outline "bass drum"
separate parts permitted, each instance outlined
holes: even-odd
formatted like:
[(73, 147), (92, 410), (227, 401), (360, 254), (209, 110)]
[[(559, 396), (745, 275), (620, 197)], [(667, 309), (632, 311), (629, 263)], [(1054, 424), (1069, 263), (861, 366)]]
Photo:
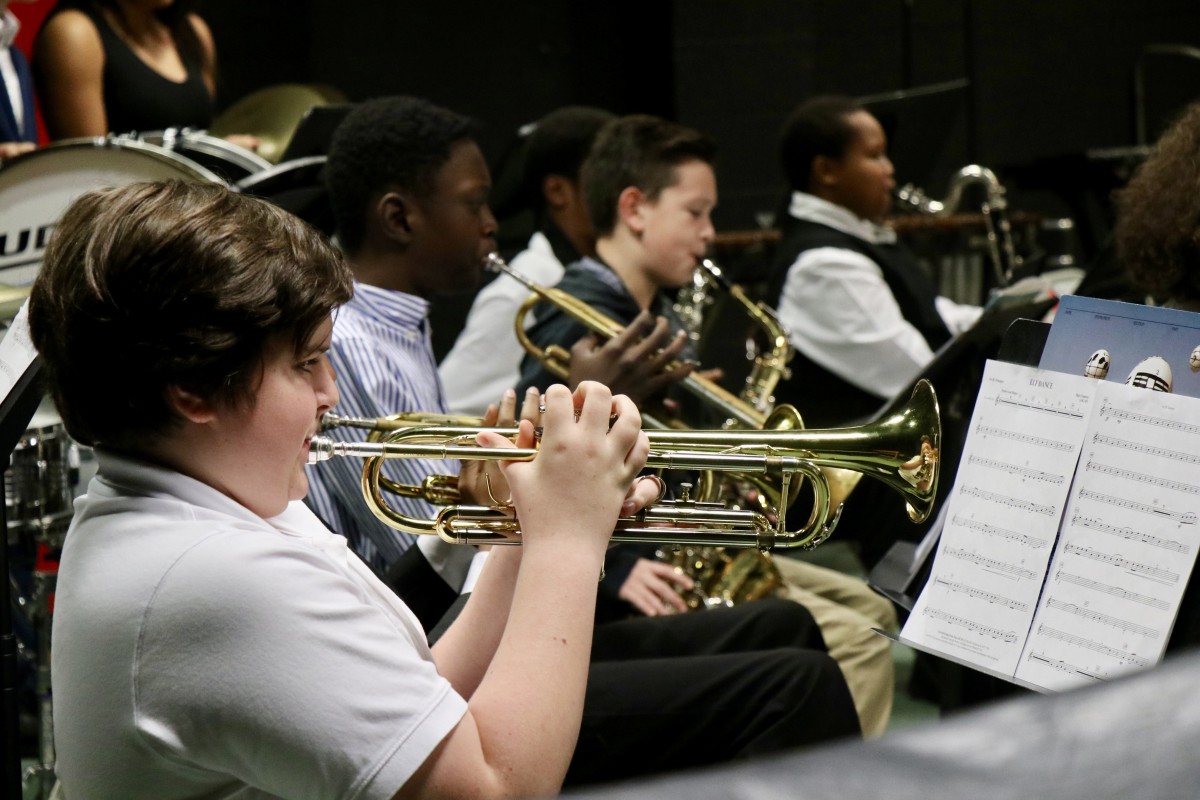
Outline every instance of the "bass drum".
[(273, 164), (251, 151), (199, 130), (170, 128), (163, 131), (146, 132), (137, 136), (138, 140), (184, 156), (218, 175), (227, 182), (232, 183), (270, 168)]
[(92, 189), (128, 185), (136, 182), (173, 179), (226, 184), (218, 175), (189, 159), (153, 144), (118, 138), (87, 138), (62, 141), (3, 162), (0, 171), (0, 291), (7, 287), (28, 287), (36, 276), (48, 238), (59, 218), (77, 197)]

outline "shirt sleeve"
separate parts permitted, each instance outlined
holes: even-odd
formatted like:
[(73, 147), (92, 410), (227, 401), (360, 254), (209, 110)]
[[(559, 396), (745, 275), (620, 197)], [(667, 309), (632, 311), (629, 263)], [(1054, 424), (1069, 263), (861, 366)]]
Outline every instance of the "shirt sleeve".
[(919, 331), (906, 321), (878, 266), (864, 255), (842, 248), (816, 248), (803, 252), (789, 269), (780, 298), (779, 314), (795, 347), (821, 366), (852, 384), (885, 399), (893, 396), (908, 384), (932, 358), (932, 351)]
[(234, 531), (214, 535), (186, 552), (164, 576), (146, 613), (135, 664), (137, 726), (152, 748), (193, 768), (216, 770), (282, 798), (390, 798), (462, 718), (467, 706), (421, 651), (398, 614), (366, 599), (367, 590), (302, 546), (252, 532)]
[(935, 300), (935, 305), (940, 317), (953, 335), (959, 335), (974, 326), (983, 313), (983, 307), (967, 304), (961, 304), (942, 296), (937, 296)]

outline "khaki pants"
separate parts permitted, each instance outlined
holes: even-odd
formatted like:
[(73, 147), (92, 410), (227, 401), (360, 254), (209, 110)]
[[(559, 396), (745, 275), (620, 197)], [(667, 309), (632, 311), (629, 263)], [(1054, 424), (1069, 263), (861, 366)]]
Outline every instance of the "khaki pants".
[(875, 627), (891, 632), (898, 630), (898, 621), (892, 602), (874, 592), (859, 578), (792, 558), (777, 556), (773, 559), (784, 578), (784, 596), (805, 606), (819, 625), (830, 655), (838, 664), (848, 685), (859, 716), (864, 737), (873, 738), (883, 734), (891, 714), (894, 691), (894, 669), (891, 651), (891, 640), (872, 631)]

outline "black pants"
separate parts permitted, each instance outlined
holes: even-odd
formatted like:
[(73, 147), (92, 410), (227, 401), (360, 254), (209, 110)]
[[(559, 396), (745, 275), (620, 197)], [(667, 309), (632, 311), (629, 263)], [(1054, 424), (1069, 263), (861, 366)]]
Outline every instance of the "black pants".
[(567, 785), (614, 781), (646, 774), (714, 764), (859, 734), (858, 717), (838, 666), (827, 655), (817, 626), (803, 606), (786, 600), (759, 600), (730, 609), (608, 623), (596, 628), (580, 737), (566, 780)]

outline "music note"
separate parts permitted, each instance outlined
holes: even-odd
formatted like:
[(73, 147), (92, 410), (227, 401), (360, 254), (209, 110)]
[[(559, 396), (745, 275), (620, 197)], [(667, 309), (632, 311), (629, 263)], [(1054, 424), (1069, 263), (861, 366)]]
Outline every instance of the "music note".
[(972, 454), (968, 459), (968, 463), (1006, 472), (1035, 480), (1039, 480), (1053, 484), (1061, 484), (1064, 480), (1064, 476), (984, 457)]
[(1116, 447), (1134, 452), (1176, 460), (1187, 464), (1200, 465), (1200, 455), (1188, 452), (1174, 450), (1145, 443), (1136, 442), (1106, 435), (1097, 432), (1093, 438), (1095, 443)]
[(976, 530), (983, 533), (1000, 537), (1037, 549), (1047, 546), (1047, 540), (1030, 536), (977, 520), (955, 515), (952, 519), (953, 524), (963, 527)]
[(1099, 413), (1101, 417), (1131, 421), (1192, 434), (1200, 434), (1200, 425), (1185, 422), (1136, 412), (1130, 410), (1116, 408), (1107, 399), (1102, 403)]
[(1158, 639), (1158, 632), (1151, 628), (1095, 611), (1080, 605), (1063, 602), (1054, 597), (1048, 597), (1046, 606), (1051, 608), (1102, 624), (1118, 628), (1134, 634), (1153, 639)]
[(959, 582), (951, 581), (941, 578), (934, 580), (934, 584), (943, 586), (949, 590), (964, 594), (980, 600), (1008, 607), (1018, 611), (1025, 611), (1029, 608), (1029, 604), (994, 593), (985, 591)]
[(1075, 449), (1072, 443), (1059, 441), (1047, 438), (991, 426), (979, 425), (975, 430), (981, 435), (994, 436), (1011, 440), (1024, 444), (1051, 449), (1063, 452), (1070, 452)]
[(1075, 514), (1071, 521), (1072, 525), (1076, 525), (1123, 538), (1132, 541), (1139, 541), (1146, 544), (1173, 552), (1184, 553), (1190, 552), (1190, 548), (1181, 541), (1164, 539), (1136, 531), (1131, 528), (1113, 526), (1096, 519)]
[(931, 617), (958, 626), (963, 627), (977, 634), (987, 636), (1008, 643), (1016, 642), (1017, 634), (1012, 631), (1005, 631), (994, 627), (981, 624), (969, 619), (936, 609), (928, 609), (926, 613)]
[(972, 562), (996, 571), (1014, 575), (1021, 578), (1032, 579), (1038, 576), (1033, 571), (1023, 567), (985, 556), (975, 552), (957, 548), (945, 548), (945, 554), (953, 557)]
[(1086, 577), (1062, 571), (1061, 566), (1055, 576), (1056, 580), (1065, 583), (1070, 583), (1090, 590), (1107, 594), (1127, 601), (1149, 606), (1156, 609), (1165, 611), (1170, 608), (1170, 604), (1161, 599), (1131, 591), (1121, 587), (1093, 580)]
[(1022, 510), (1050, 517), (1056, 517), (1059, 511), (1056, 507), (1037, 503), (1031, 501), (981, 489), (970, 485), (961, 487), (960, 492), (964, 494), (977, 497), (1018, 510)]
[(1143, 658), (1094, 641), (1047, 626), (1043, 624), (1038, 627), (1039, 634), (1099, 653), (1129, 664), (1143, 668), (1149, 666), (1150, 662)]
[(1193, 512), (1182, 512), (1142, 503), (1105, 493), (1085, 489), (1081, 489), (1078, 496), (1082, 499), (1087, 499), (1158, 517), (1163, 517), (1174, 519), (1181, 524), (1192, 525), (1197, 524), (1197, 514)]
[(1136, 574), (1155, 578), (1172, 583), (1178, 583), (1180, 575), (1163, 568), (1133, 561), (1118, 555), (1106, 553), (1089, 547), (1075, 544), (1068, 544), (1065, 548), (1065, 552), (1079, 555), (1085, 558), (1109, 564)]
[(1088, 460), (1085, 470), (1122, 479), (1154, 485), (1176, 491), (1192, 494), (1200, 494), (1200, 487), (1193, 483), (1175, 481), (1155, 475), (1124, 469), (1092, 460)]

